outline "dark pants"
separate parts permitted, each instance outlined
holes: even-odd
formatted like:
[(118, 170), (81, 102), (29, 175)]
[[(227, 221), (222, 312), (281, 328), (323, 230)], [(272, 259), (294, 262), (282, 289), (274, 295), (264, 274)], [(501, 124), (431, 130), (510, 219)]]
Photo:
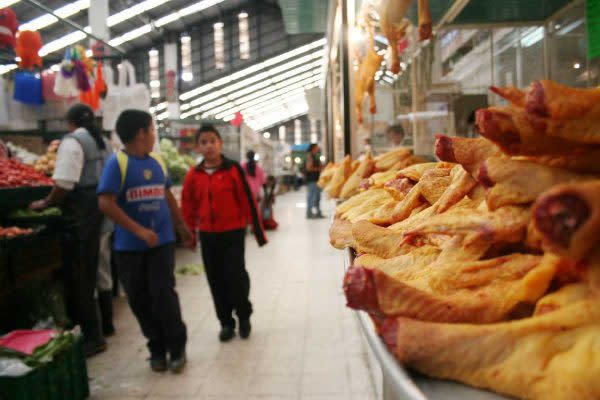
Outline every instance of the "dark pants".
[(244, 229), (219, 233), (205, 233), (201, 232), (199, 236), (202, 249), (202, 256), (208, 281), (213, 299), (217, 316), (222, 326), (235, 326), (235, 321), (232, 316), (234, 309), (239, 319), (248, 319), (252, 312), (252, 305), (249, 299), (250, 283), (249, 276), (245, 267), (244, 253), (245, 249), (245, 234)]
[(98, 208), (95, 187), (86, 189), (77, 189), (70, 193), (63, 207), (64, 215), (68, 216), (65, 227), (65, 233), (63, 239), (63, 247), (65, 282), (65, 291), (67, 311), (73, 322), (81, 326), (86, 342), (92, 344), (99, 344), (104, 343), (97, 300), (95, 296), (97, 280), (101, 226), (103, 217)]
[(148, 340), (148, 347), (152, 356), (157, 358), (165, 356), (168, 350), (172, 358), (177, 358), (184, 351), (187, 338), (186, 327), (182, 319), (179, 299), (175, 289), (176, 282), (174, 273), (175, 261), (175, 244), (168, 244), (143, 251), (121, 252), (114, 253), (120, 279), (123, 287), (127, 295), (130, 306), (137, 319), (143, 333)]

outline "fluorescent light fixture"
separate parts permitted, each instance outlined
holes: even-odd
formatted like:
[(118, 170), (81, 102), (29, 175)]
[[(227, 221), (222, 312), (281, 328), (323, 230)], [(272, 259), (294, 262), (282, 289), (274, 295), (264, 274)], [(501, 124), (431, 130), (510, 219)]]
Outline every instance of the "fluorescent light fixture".
[(223, 22), (218, 22), (213, 25), (214, 31), (214, 47), (215, 69), (224, 69), (225, 67), (224, 37), (224, 26)]
[(0, 0), (0, 8), (4, 8), (9, 7), (20, 2), (22, 0)]
[(192, 81), (193, 79), (193, 74), (190, 72), (183, 72), (182, 75), (182, 80), (188, 82)]
[[(234, 92), (235, 99), (239, 97), (270, 85), (274, 83), (278, 83), (289, 77), (296, 79), (289, 82), (282, 83), (282, 85), (296, 81), (303, 78), (297, 78), (300, 74), (312, 68), (314, 69), (313, 74), (316, 74), (321, 66), (320, 58), (324, 55), (324, 51), (319, 51), (311, 55), (300, 58), (302, 62), (295, 60), (278, 67), (252, 76), (232, 85), (227, 86), (220, 90), (212, 92), (191, 102), (191, 106), (197, 106), (207, 102), (215, 98)], [(205, 86), (193, 90), (197, 92), (208, 90)], [(213, 88), (217, 87), (217, 80), (209, 85)], [(293, 65), (304, 64), (297, 68), (289, 70)], [(275, 75), (275, 72), (286, 71), (286, 73)], [(310, 64), (305, 64), (306, 61), (317, 60)], [(252, 85), (251, 84), (257, 81), (262, 81)], [(268, 76), (272, 76), (271, 80)]]
[[(57, 22), (59, 19), (51, 14), (47, 13), (40, 16), (19, 26), (19, 31), (36, 31), (47, 27)], [(90, 0), (79, 0), (54, 10), (55, 14), (62, 18), (68, 18), (90, 7)], [(3, 8), (1, 4), (0, 8)]]
[[(154, 27), (161, 27), (178, 20), (183, 17), (200, 12), (208, 8), (222, 3), (225, 0), (202, 0), (150, 23), (146, 24), (124, 34), (109, 41), (112, 46), (117, 46), (147, 34), (151, 32)], [(111, 16), (107, 20), (109, 28), (130, 19), (171, 0), (147, 0)], [(63, 49), (80, 41), (85, 39), (86, 35), (78, 31), (70, 33), (47, 44), (40, 51), (40, 55), (44, 56), (53, 52)], [(83, 29), (87, 32), (91, 32), (91, 28), (88, 26)]]
[(183, 81), (188, 82), (193, 81), (192, 62), (192, 57), (191, 38), (188, 34), (184, 34), (180, 39), (181, 47), (181, 56), (182, 72), (181, 76)]
[(524, 47), (528, 47), (532, 46), (544, 38), (544, 29), (543, 27), (539, 27), (534, 29), (529, 33), (527, 34), (521, 39), (521, 46)]
[(17, 69), (17, 64), (9, 64), (5, 65), (0, 65), (0, 74), (4, 74), (11, 71), (15, 69)]
[[(326, 39), (321, 39), (314, 42), (304, 45), (285, 53), (249, 67), (235, 73), (229, 76), (229, 81), (236, 80), (268, 67), (289, 59), (301, 54), (308, 52), (313, 49), (321, 47), (326, 43)], [(180, 95), (180, 100), (187, 100), (214, 88), (219, 85), (218, 80), (209, 84), (206, 84), (191, 90)]]
[(240, 59), (250, 59), (250, 38), (249, 31), (248, 12), (241, 12), (238, 16), (239, 45)]
[(579, 62), (575, 62), (573, 65), (574, 70), (575, 69), (579, 69), (581, 68), (581, 64)]

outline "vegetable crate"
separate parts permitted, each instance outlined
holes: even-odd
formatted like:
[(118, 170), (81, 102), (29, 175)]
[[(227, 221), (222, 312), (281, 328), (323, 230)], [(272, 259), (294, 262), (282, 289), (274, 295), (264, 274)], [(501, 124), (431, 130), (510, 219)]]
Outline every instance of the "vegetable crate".
[(89, 388), (86, 361), (83, 349), (83, 340), (81, 337), (71, 348), (57, 356), (48, 364), (43, 367), (35, 369), (23, 377), (0, 377), (0, 400), (82, 400), (89, 397)]

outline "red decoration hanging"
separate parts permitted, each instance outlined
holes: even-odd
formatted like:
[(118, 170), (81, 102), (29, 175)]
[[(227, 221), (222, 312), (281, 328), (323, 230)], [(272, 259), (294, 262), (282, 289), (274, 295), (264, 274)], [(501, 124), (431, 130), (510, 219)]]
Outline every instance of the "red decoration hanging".
[(241, 112), (236, 112), (234, 115), (234, 117), (230, 122), (231, 125), (237, 128), (238, 127), (240, 127), (244, 120), (242, 115)]
[(43, 45), (40, 33), (36, 31), (21, 31), (17, 36), (17, 42), (15, 50), (17, 56), (21, 58), (19, 66), (24, 69), (31, 69), (35, 66), (42, 67), (42, 60), (38, 53)]
[(15, 13), (9, 8), (0, 9), (0, 48), (14, 48), (16, 45), (16, 35), (18, 28), (18, 21)]

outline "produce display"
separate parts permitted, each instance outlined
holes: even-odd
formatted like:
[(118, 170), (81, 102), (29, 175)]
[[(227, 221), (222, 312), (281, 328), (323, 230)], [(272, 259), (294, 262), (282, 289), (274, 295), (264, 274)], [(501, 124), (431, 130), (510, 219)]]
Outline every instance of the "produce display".
[(181, 155), (171, 140), (164, 138), (160, 142), (160, 147), (161, 155), (167, 166), (171, 179), (174, 184), (182, 183), (184, 178), (191, 166), (196, 164), (195, 160), (191, 157), (187, 155)]
[(36, 171), (45, 173), (46, 175), (51, 176), (54, 172), (55, 165), (58, 148), (60, 144), (60, 140), (54, 140), (48, 145), (46, 154), (40, 157), (34, 165)]
[(32, 167), (24, 164), (15, 160), (0, 160), (0, 188), (14, 188), (21, 187), (44, 186), (49, 186), (53, 185), (53, 181), (49, 178)]
[(9, 218), (26, 219), (44, 218), (53, 217), (59, 217), (63, 214), (60, 209), (56, 207), (52, 207), (39, 211), (32, 210), (26, 209), (22, 209), (11, 212), (8, 216)]
[(23, 163), (27, 165), (33, 165), (37, 162), (40, 157), (39, 155), (35, 154), (20, 146), (14, 144), (10, 142), (5, 143), (13, 155), (16, 158)]
[(383, 176), (395, 176), (401, 169), (414, 164), (422, 162), (422, 160), (412, 155), (412, 151), (407, 148), (401, 147), (397, 149), (373, 158), (371, 154), (367, 153), (362, 160), (352, 161), (349, 155), (340, 164), (328, 163), (324, 169), (317, 184), (321, 188), (332, 198), (347, 199), (358, 193), (360, 189), (372, 185), (374, 180), (379, 180)]
[(526, 91), (513, 88), (492, 88), (512, 104), (506, 107), (491, 107), (477, 111), (477, 123), (484, 138), (437, 137), (435, 151), (441, 162), (412, 165), (394, 174), (373, 176), (372, 182), (339, 206), (329, 234), (335, 248), (353, 248), (357, 256), (343, 279), (348, 306), (368, 312), (384, 342), (401, 363), (430, 377), (454, 380), (517, 398), (530, 399), (600, 399), (600, 249), (600, 164), (598, 154), (600, 142), (600, 89), (573, 89), (548, 81), (534, 82)]
[(5, 228), (1, 226), (0, 227), (0, 239), (5, 238), (9, 239), (14, 237), (28, 235), (34, 232), (32, 231), (34, 230), (27, 228), (20, 228), (15, 226), (11, 227), (7, 227)]

